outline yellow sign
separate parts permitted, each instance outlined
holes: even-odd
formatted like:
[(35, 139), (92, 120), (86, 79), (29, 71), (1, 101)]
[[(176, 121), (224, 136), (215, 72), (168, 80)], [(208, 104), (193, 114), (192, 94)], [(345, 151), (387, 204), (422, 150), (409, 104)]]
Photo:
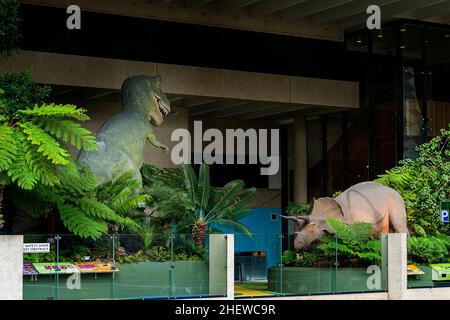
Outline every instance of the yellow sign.
[(76, 262), (75, 264), (78, 269), (81, 273), (106, 273), (116, 272), (120, 271), (117, 268), (116, 269), (112, 263), (113, 262)]

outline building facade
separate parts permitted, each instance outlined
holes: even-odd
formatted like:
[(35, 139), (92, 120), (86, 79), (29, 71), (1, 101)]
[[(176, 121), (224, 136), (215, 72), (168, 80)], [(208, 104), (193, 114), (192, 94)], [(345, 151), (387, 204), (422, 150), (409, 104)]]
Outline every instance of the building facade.
[[(380, 1), (384, 24), (382, 30), (369, 31), (365, 26), (367, 1), (339, 1), (320, 4), (313, 1), (150, 1), (78, 1), (81, 11), (81, 30), (69, 30), (66, 26), (68, 1), (48, 0), (44, 1), (21, 1), (23, 36), (22, 46), (15, 56), (0, 65), (1, 72), (14, 71), (32, 67), (37, 82), (52, 85), (54, 101), (72, 103), (87, 108), (92, 120), (88, 129), (96, 130), (105, 121), (120, 111), (120, 86), (123, 80), (134, 74), (161, 74), (163, 81), (163, 90), (170, 96), (173, 113), (156, 133), (163, 143), (173, 146), (170, 136), (175, 128), (192, 129), (194, 121), (202, 121), (204, 129), (217, 128), (223, 131), (228, 128), (280, 129), (280, 170), (276, 176), (259, 176), (260, 165), (213, 165), (213, 182), (219, 185), (233, 178), (239, 178), (261, 190), (253, 206), (284, 209), (291, 203), (306, 203), (314, 197), (329, 196), (358, 182), (372, 179), (406, 157), (414, 157), (414, 147), (438, 133), (439, 129), (447, 127), (450, 119), (450, 98), (446, 83), (450, 70), (450, 31), (443, 4), (424, 1), (410, 4)], [(146, 161), (162, 167), (171, 165), (170, 156), (148, 147)], [(436, 6), (440, 6), (440, 15), (436, 17)]]

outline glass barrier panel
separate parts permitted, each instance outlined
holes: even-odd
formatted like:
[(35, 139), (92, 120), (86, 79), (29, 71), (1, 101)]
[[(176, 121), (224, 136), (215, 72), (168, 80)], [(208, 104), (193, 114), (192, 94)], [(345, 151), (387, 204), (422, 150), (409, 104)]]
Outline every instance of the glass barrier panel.
[(407, 267), (407, 287), (412, 289), (417, 288), (431, 288), (437, 286), (449, 286), (449, 281), (445, 278), (450, 276), (450, 271), (447, 275), (446, 269), (450, 269), (450, 264), (446, 264), (450, 260), (447, 243), (448, 236), (443, 235), (439, 236), (429, 235), (426, 236), (410, 235), (407, 240), (408, 244), (407, 259), (408, 266)]
[(257, 297), (272, 296), (276, 294), (275, 291), (279, 292), (278, 281), (280, 271), (279, 266), (281, 259), (281, 241), (280, 234), (255, 234), (250, 235), (242, 234), (235, 234), (235, 297), (240, 298)]
[[(227, 259), (226, 250), (226, 239), (221, 235), (213, 235), (207, 236), (203, 239), (196, 239), (190, 234), (177, 234), (172, 236), (171, 246), (172, 258), (171, 256), (170, 281), (171, 281), (170, 294), (171, 298), (199, 297), (214, 296), (225, 296), (227, 291), (226, 272), (226, 263)], [(211, 272), (211, 268), (216, 268), (217, 273)]]
[(335, 256), (332, 252), (325, 252), (318, 247), (320, 246), (315, 244), (296, 250), (294, 247), (294, 241), (306, 241), (303, 239), (298, 239), (294, 233), (288, 235), (284, 235), (286, 247), (282, 255), (282, 265), (280, 279), (280, 283), (281, 293), (288, 295), (307, 295), (314, 294), (333, 293), (335, 290), (333, 279), (333, 271)]
[(371, 234), (371, 228), (369, 225), (368, 230), (356, 229), (356, 227), (349, 229), (349, 234), (347, 238), (342, 238), (335, 237), (336, 267), (336, 277), (335, 281), (336, 285), (336, 293), (378, 292), (387, 290), (387, 235), (382, 235), (378, 238), (374, 238)]
[(44, 234), (42, 235), (24, 235), (23, 264), (23, 300), (53, 300), (57, 298), (57, 277), (55, 270), (58, 253), (57, 241), (58, 237), (55, 235)]
[(115, 236), (113, 245), (116, 270), (113, 280), (113, 299), (142, 299), (169, 298), (171, 289), (170, 278), (170, 272), (172, 264), (171, 259), (172, 254), (171, 247), (171, 235), (156, 235), (152, 234), (130, 235), (119, 234)]
[(108, 235), (103, 235), (96, 239), (86, 239), (73, 235), (60, 235), (58, 267), (56, 271), (58, 276), (57, 289), (57, 298), (60, 300), (99, 300), (112, 299), (113, 295), (112, 290), (113, 278), (117, 271), (114, 264), (112, 236)]

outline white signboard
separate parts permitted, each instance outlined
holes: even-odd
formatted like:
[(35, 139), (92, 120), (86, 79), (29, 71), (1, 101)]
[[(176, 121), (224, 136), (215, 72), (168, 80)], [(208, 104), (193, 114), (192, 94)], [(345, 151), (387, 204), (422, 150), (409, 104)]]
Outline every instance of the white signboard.
[(49, 253), (50, 251), (50, 243), (24, 243), (23, 246), (23, 252), (26, 253)]

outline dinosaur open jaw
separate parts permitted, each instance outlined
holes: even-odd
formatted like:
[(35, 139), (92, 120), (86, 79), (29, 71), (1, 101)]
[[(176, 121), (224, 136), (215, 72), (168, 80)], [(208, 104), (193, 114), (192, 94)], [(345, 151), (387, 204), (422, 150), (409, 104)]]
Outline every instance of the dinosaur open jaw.
[(157, 102), (159, 110), (162, 116), (167, 116), (169, 113), (169, 109), (163, 105), (160, 99), (157, 99)]

